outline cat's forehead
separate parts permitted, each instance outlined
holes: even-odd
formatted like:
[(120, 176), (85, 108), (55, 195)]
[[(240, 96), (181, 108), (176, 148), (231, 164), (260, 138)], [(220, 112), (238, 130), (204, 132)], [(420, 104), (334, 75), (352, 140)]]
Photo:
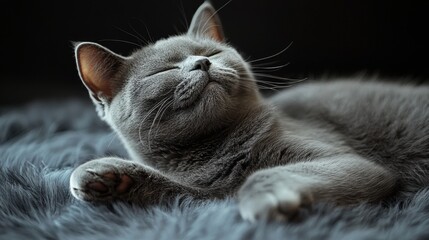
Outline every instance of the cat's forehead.
[(197, 55), (211, 49), (219, 47), (218, 44), (212, 41), (203, 39), (201, 40), (193, 38), (186, 36), (176, 36), (165, 39), (160, 40), (153, 44), (145, 47), (134, 53), (134, 57), (140, 60), (162, 59), (166, 59), (189, 55)]
[(172, 37), (165, 39), (160, 40), (155, 43), (152, 47), (154, 49), (158, 51), (175, 51), (173, 50), (181, 51), (192, 50), (196, 48), (200, 48), (204, 46), (199, 42), (192, 38), (185, 36), (174, 36), (176, 37)]

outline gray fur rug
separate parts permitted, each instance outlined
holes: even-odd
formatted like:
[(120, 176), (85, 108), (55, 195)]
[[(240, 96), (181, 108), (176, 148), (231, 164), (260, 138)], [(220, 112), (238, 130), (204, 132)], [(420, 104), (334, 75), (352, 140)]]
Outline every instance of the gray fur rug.
[(342, 239), (429, 239), (429, 188), (424, 189), (413, 197), (394, 203), (386, 203), (382, 205), (365, 204), (352, 207), (336, 207), (321, 203), (315, 205), (313, 209), (302, 213), (301, 222), (285, 223), (272, 223), (260, 222), (253, 224), (241, 220), (234, 200), (229, 199), (222, 201), (197, 201), (190, 199), (177, 200), (167, 207), (157, 207), (143, 208), (122, 203), (116, 203), (109, 206), (80, 202), (72, 198), (68, 190), (69, 177), (73, 169), (82, 163), (91, 159), (108, 155), (127, 156), (118, 140), (104, 124), (98, 120), (92, 105), (81, 100), (69, 100), (62, 102), (40, 102), (18, 107), (0, 108), (0, 239), (173, 239)]

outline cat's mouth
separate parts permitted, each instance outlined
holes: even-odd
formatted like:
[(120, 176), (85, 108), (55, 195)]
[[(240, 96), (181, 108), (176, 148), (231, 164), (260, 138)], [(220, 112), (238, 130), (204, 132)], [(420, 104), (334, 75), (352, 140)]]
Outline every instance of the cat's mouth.
[(202, 73), (194, 74), (186, 78), (177, 86), (174, 93), (175, 101), (174, 107), (177, 109), (186, 108), (193, 104), (200, 96), (206, 87), (213, 81), (208, 73)]
[(187, 108), (199, 101), (203, 95), (213, 90), (217, 94), (228, 85), (227, 82), (231, 80), (231, 73), (227, 73), (223, 71), (219, 71), (203, 72), (202, 71), (185, 78), (176, 88), (174, 94), (175, 101), (174, 108), (179, 109)]

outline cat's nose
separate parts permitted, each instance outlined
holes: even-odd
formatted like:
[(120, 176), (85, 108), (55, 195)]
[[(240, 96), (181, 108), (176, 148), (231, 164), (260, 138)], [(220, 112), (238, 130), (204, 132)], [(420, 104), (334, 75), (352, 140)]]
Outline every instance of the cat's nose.
[(211, 63), (208, 58), (201, 58), (203, 59), (198, 59), (198, 60), (194, 62), (194, 66), (192, 67), (191, 71), (196, 70), (208, 71), (210, 67)]

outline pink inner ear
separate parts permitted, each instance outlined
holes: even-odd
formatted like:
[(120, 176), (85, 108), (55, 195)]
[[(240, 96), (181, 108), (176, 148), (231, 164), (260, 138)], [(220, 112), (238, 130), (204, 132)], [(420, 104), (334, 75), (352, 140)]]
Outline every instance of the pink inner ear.
[(220, 20), (214, 8), (207, 2), (205, 2), (199, 7), (194, 15), (189, 29), (187, 34), (191, 34), (195, 36), (208, 37), (220, 42), (224, 42), (224, 36)]
[(112, 97), (113, 95), (112, 87), (111, 83), (114, 73), (113, 65), (115, 60), (113, 58), (116, 56), (108, 56), (112, 54), (107, 52), (103, 49), (95, 45), (89, 44), (85, 44), (78, 47), (77, 54), (78, 65), (82, 80), (89, 90), (93, 92), (95, 96), (99, 95), (101, 93), (108, 97)]
[(203, 14), (205, 15), (203, 19), (205, 19), (202, 25), (205, 29), (202, 29), (203, 33), (203, 35), (207, 35), (211, 37), (213, 39), (220, 42), (224, 40), (224, 37), (221, 29), (221, 25), (220, 21), (216, 15), (210, 11), (207, 11)]
[(210, 26), (210, 29), (207, 31), (209, 31), (209, 35), (215, 40), (220, 42), (223, 41), (223, 35), (219, 32), (217, 27), (215, 26)]

